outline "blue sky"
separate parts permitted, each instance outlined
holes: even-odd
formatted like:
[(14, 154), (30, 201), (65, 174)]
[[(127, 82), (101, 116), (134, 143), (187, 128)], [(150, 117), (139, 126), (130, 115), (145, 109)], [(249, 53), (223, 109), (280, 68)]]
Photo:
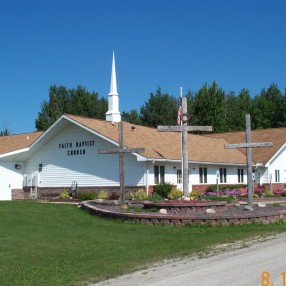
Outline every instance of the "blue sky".
[(81, 85), (90, 91), (97, 91), (101, 97), (109, 94), (112, 54), (115, 50), (118, 89), (120, 100), (120, 111), (128, 111), (133, 108), (139, 110), (160, 85), (162, 92), (177, 96), (182, 85), (184, 95), (188, 90), (196, 91), (205, 83), (211, 84), (215, 80), (226, 92), (233, 91), (237, 94), (243, 87), (248, 89), (253, 97), (264, 87), (268, 87), (274, 81), (283, 92), (286, 87), (286, 1), (278, 0), (196, 0), (36, 0), (0, 0), (0, 131), (6, 126), (13, 133), (19, 133), (35, 131), (35, 122), (42, 102), (48, 99), (49, 87), (53, 84), (74, 88)]

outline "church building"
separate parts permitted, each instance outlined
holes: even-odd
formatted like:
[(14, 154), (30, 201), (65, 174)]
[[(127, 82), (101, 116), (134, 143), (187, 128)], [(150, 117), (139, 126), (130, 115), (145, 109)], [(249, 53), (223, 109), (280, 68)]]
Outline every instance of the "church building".
[[(97, 150), (115, 148), (119, 147), (118, 132), (118, 124), (121, 120), (119, 108), (119, 96), (117, 90), (115, 60), (113, 54), (110, 92), (108, 96), (108, 111), (106, 115), (106, 120), (101, 120), (68, 114), (63, 114), (47, 131), (12, 135), (0, 137), (0, 200), (7, 200), (28, 198), (33, 189), (38, 198), (59, 194), (64, 190), (69, 190), (72, 184), (76, 184), (79, 191), (95, 191), (106, 190), (111, 193), (119, 191), (119, 165), (118, 154), (99, 154)], [(133, 191), (144, 188), (148, 194), (152, 192), (153, 186), (161, 182), (168, 182), (182, 189), (181, 138), (180, 133), (166, 132), (158, 132), (157, 129), (136, 125), (124, 122), (124, 146), (128, 148), (144, 147), (146, 152), (125, 154), (125, 179), (126, 191)], [(223, 184), (239, 184), (243, 186), (247, 184), (246, 156), (243, 149), (225, 149), (224, 144), (244, 142), (244, 132), (231, 133), (200, 135), (188, 134), (189, 186), (190, 191), (216, 183)], [(284, 184), (286, 180), (286, 128), (252, 131), (252, 141), (270, 141), (274, 144), (272, 148), (258, 148), (253, 151), (253, 171), (255, 183), (267, 184), (271, 182), (284, 190)]]

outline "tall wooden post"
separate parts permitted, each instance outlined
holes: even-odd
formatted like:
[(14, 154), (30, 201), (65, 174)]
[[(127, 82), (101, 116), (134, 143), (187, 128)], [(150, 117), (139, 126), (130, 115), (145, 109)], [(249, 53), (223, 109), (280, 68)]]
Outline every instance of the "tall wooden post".
[(263, 147), (271, 147), (274, 145), (270, 142), (251, 143), (251, 126), (250, 115), (246, 113), (246, 143), (232, 144), (225, 144), (225, 148), (227, 149), (242, 148), (246, 148), (247, 162), (247, 177), (248, 197), (248, 205), (251, 206), (253, 202), (253, 191), (252, 170), (252, 148)]
[[(252, 205), (253, 199), (253, 188), (252, 169), (252, 153), (251, 148), (247, 147), (246, 149), (247, 159), (247, 176), (248, 194), (248, 205)], [(251, 144), (251, 130), (250, 115), (248, 114), (246, 114), (246, 144)]]
[(187, 99), (186, 97), (182, 97), (182, 122), (184, 129), (183, 127), (182, 142), (182, 150), (183, 172), (183, 190), (184, 196), (188, 196), (189, 195), (188, 168), (188, 137), (187, 135), (188, 131), (186, 127), (187, 127), (188, 120), (187, 111)]
[(187, 112), (187, 99), (186, 97), (182, 97), (182, 121), (183, 125), (181, 126), (158, 126), (158, 131), (161, 132), (182, 132), (182, 154), (183, 168), (182, 172), (183, 176), (183, 192), (184, 196), (189, 196), (188, 167), (188, 132), (197, 131), (212, 131), (212, 126), (188, 126), (187, 123), (188, 119)]
[(121, 120), (118, 124), (118, 132), (119, 148), (111, 149), (104, 149), (98, 150), (99, 155), (100, 154), (119, 154), (119, 171), (120, 191), (120, 202), (122, 205), (125, 204), (125, 184), (124, 163), (124, 154), (127, 153), (141, 153), (145, 151), (145, 148), (125, 148), (124, 145), (124, 134), (123, 123)]

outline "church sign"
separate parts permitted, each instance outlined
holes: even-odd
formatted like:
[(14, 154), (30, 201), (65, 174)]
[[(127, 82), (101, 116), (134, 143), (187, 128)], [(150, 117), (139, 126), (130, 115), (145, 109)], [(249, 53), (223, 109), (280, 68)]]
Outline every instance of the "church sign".
[(86, 147), (91, 147), (95, 146), (95, 141), (93, 140), (85, 140), (85, 141), (67, 142), (59, 143), (58, 146), (59, 149), (64, 149), (68, 152), (65, 153), (69, 156), (73, 156), (84, 155), (86, 154)]

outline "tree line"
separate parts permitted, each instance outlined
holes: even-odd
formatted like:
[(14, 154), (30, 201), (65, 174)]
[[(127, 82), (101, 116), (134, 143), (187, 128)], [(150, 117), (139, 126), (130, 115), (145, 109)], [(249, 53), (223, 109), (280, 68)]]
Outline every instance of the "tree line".
[[(245, 130), (245, 113), (251, 114), (252, 129), (260, 129), (282, 127), (286, 127), (286, 92), (282, 93), (274, 82), (267, 88), (263, 88), (259, 95), (252, 97), (247, 89), (242, 89), (237, 95), (233, 92), (226, 93), (215, 81), (211, 85), (205, 84), (198, 91), (194, 92), (188, 91), (186, 95), (188, 103), (189, 124), (194, 125), (212, 125), (216, 133)], [(64, 113), (79, 115), (101, 119), (105, 119), (105, 114), (108, 108), (108, 101), (103, 97), (99, 97), (98, 93), (88, 91), (83, 87), (79, 86), (70, 90), (65, 87), (52, 85), (49, 91), (49, 101), (44, 101), (41, 105), (41, 109), (35, 122), (36, 130), (46, 130)], [(178, 101), (178, 97), (164, 93), (158, 88), (155, 93), (151, 93), (149, 98), (141, 107), (139, 111), (132, 109), (127, 112), (122, 112), (122, 120), (132, 123), (156, 128), (159, 125), (176, 125), (177, 121)]]

